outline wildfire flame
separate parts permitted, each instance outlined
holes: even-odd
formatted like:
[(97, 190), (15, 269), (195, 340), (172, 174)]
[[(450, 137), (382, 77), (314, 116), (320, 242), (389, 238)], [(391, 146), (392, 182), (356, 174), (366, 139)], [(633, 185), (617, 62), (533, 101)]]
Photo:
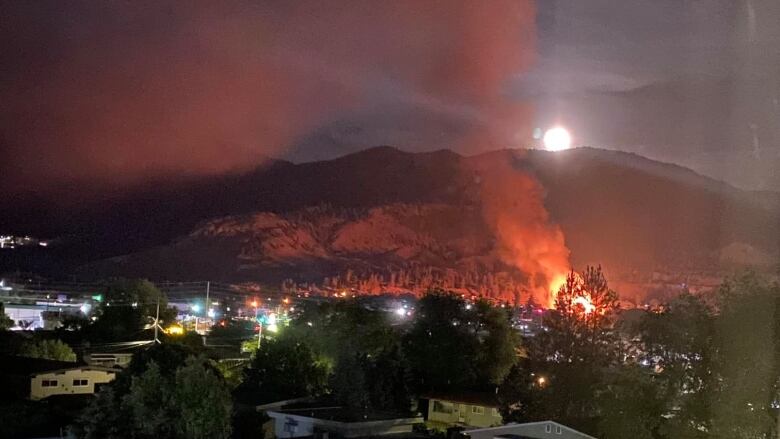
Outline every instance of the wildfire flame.
[[(582, 313), (586, 315), (596, 312), (597, 308), (588, 292), (580, 289), (577, 296), (570, 299), (571, 301), (570, 306), (573, 308), (579, 305), (582, 309)], [(559, 294), (561, 290), (566, 284), (568, 275), (564, 273), (554, 275), (550, 283), (550, 308), (554, 308)], [(573, 273), (575, 282), (581, 283), (582, 279), (579, 274)]]
[(534, 301), (539, 304), (552, 307), (559, 287), (564, 284), (570, 267), (569, 254), (561, 228), (552, 222), (544, 204), (544, 191), (533, 175), (525, 172), (519, 164), (523, 160), (520, 154), (513, 155), (491, 163), (490, 168), (481, 168), (481, 163), (475, 163), (475, 170), (480, 174), (480, 200), (486, 225), (492, 229), (496, 238), (495, 253), (507, 265), (516, 267), (522, 272), (528, 275), (528, 288)]
[(549, 293), (550, 300), (548, 306), (550, 308), (554, 308), (558, 293), (561, 288), (565, 285), (567, 276), (566, 273), (559, 273), (552, 278), (549, 284)]
[(575, 298), (572, 302), (573, 304), (577, 304), (583, 307), (584, 314), (589, 314), (595, 311), (596, 307), (592, 302), (590, 298), (583, 295), (584, 296), (579, 296)]

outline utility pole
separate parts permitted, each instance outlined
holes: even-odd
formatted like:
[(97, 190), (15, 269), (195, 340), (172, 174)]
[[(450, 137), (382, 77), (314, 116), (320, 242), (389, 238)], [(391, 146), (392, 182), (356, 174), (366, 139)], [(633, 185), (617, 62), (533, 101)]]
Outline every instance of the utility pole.
[(210, 318), (209, 313), (211, 305), (209, 301), (210, 283), (210, 281), (206, 281), (206, 290), (205, 307), (206, 315)]
[(160, 295), (158, 293), (156, 309), (156, 313), (154, 325), (154, 341), (159, 344), (161, 343), (159, 339), (158, 338), (159, 316), (160, 299)]

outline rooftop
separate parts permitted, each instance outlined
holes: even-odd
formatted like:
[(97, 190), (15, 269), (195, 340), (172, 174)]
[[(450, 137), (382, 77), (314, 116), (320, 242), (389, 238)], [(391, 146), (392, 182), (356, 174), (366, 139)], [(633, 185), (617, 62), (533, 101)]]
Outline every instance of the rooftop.
[(472, 405), (476, 405), (488, 407), (499, 407), (497, 396), (492, 393), (469, 392), (456, 394), (444, 393), (432, 393), (423, 395), (422, 398), (427, 399), (434, 399), (438, 400)]
[(344, 407), (306, 402), (302, 402), (284, 406), (280, 409), (272, 411), (279, 413), (347, 423), (352, 422), (383, 421), (389, 420), (413, 418), (418, 417), (413, 414), (387, 411), (367, 410), (367, 411), (351, 409)]
[(48, 372), (65, 369), (69, 369), (82, 366), (86, 366), (84, 363), (59, 361), (45, 359), (24, 357), (19, 356), (1, 355), (0, 362), (4, 374), (13, 375), (29, 375), (37, 373)]
[(7, 375), (27, 376), (35, 374), (80, 368), (87, 369), (96, 370), (117, 371), (114, 369), (88, 365), (83, 362), (69, 362), (17, 356), (0, 355), (0, 370), (2, 374)]

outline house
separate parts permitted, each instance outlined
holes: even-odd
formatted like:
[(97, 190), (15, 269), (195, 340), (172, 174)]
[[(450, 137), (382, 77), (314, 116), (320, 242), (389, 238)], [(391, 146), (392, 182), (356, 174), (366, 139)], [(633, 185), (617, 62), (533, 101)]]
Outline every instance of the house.
[(428, 401), (426, 419), (430, 427), (443, 429), (456, 426), (465, 427), (476, 427), (481, 428), (502, 425), (503, 421), (495, 395), (491, 394), (474, 394), (444, 395), (426, 395), (422, 398)]
[(287, 407), (276, 410), (269, 410), (265, 412), (273, 421), (274, 437), (279, 438), (317, 437), (322, 438), (357, 438), (382, 436), (393, 437), (402, 436), (407, 437), (412, 434), (414, 425), (423, 423), (423, 417), (402, 415), (396, 413), (374, 412), (359, 414), (352, 410), (334, 406), (320, 406), (308, 404), (302, 407), (294, 408)]
[(115, 379), (117, 370), (109, 368), (93, 366), (71, 362), (66, 362), (24, 357), (2, 356), (0, 362), (3, 366), (0, 376), (0, 383), (12, 394), (17, 397), (38, 400), (57, 395), (89, 395), (94, 394), (100, 385), (108, 383)]
[(88, 365), (93, 366), (109, 368), (117, 368), (115, 367), (124, 368), (130, 365), (133, 354), (131, 353), (89, 353), (84, 356), (84, 360)]
[(539, 421), (541, 422), (518, 423), (513, 423), (495, 427), (466, 430), (461, 433), (470, 439), (597, 439), (593, 437), (556, 422), (552, 421)]

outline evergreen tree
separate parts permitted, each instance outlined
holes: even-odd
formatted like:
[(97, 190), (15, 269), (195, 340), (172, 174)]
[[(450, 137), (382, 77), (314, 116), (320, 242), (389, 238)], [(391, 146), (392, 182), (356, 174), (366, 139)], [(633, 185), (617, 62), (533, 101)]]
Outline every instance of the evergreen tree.
[(14, 322), (5, 312), (4, 303), (0, 302), (0, 330), (7, 330), (14, 326)]
[(28, 342), (22, 345), (19, 355), (25, 357), (46, 359), (59, 361), (72, 362), (76, 361), (76, 355), (69, 345), (57, 339), (41, 340), (32, 342)]

